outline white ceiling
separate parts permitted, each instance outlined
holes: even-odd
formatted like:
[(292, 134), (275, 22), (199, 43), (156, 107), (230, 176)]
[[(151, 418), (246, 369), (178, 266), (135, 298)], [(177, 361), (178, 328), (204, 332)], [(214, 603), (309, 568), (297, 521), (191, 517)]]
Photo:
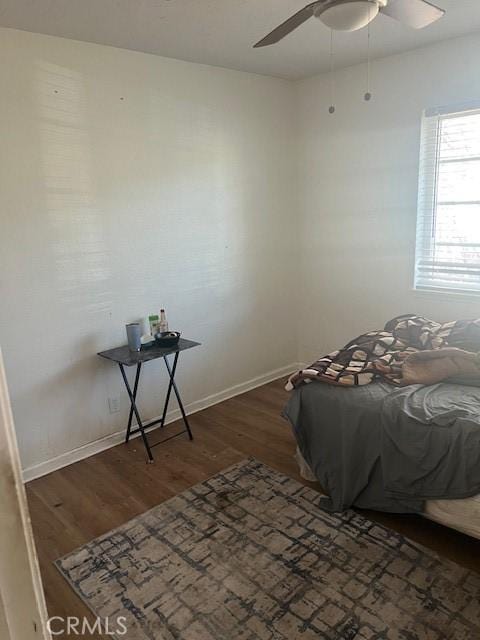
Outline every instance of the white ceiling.
[[(281, 22), (306, 4), (309, 0), (0, 0), (0, 26), (9, 27), (151, 53), (196, 62), (293, 79), (313, 75), (329, 69), (329, 55), (330, 31), (314, 18), (310, 20), (277, 45), (253, 50), (252, 45)], [(381, 14), (371, 26), (371, 44), (373, 57), (379, 57), (424, 46), (431, 43), (480, 30), (480, 0), (435, 0), (438, 5), (447, 10), (446, 16), (434, 24), (420, 31), (410, 29)], [(335, 33), (336, 67), (348, 66), (366, 59), (366, 29), (352, 34)]]

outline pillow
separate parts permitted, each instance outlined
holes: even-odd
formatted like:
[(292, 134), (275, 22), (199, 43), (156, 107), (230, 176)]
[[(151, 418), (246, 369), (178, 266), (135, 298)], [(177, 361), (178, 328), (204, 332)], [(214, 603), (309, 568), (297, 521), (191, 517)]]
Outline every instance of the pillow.
[(480, 354), (470, 352), (455, 348), (445, 348), (433, 350), (419, 351), (408, 356), (402, 364), (402, 385), (417, 384), (431, 385), (454, 377), (471, 378), (480, 378)]

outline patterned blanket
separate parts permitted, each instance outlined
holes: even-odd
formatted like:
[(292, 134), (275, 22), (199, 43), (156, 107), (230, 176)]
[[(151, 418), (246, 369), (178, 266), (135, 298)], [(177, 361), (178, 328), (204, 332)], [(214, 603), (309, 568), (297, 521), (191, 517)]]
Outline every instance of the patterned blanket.
[(397, 317), (387, 322), (383, 330), (365, 333), (348, 343), (344, 348), (335, 351), (319, 359), (309, 367), (291, 375), (286, 387), (289, 391), (303, 381), (314, 380), (345, 386), (366, 385), (377, 379), (382, 379), (395, 385), (407, 384), (411, 382), (403, 382), (403, 364), (410, 355), (419, 351), (434, 350), (453, 347), (475, 352), (480, 351), (480, 319), (472, 320), (462, 320), (443, 323), (434, 322), (423, 317), (409, 314)]

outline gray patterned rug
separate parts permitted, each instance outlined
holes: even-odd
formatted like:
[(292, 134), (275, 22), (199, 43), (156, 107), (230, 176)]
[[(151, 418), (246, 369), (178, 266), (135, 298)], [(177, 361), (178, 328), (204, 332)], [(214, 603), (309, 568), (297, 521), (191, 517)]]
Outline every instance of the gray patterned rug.
[(78, 549), (55, 563), (92, 612), (101, 617), (127, 616), (128, 640), (251, 640), (317, 639), (337, 640), (472, 640), (480, 638), (480, 576), (437, 556), (400, 535), (350, 511), (340, 516), (327, 513), (319, 507), (320, 494), (251, 459), (236, 465)]

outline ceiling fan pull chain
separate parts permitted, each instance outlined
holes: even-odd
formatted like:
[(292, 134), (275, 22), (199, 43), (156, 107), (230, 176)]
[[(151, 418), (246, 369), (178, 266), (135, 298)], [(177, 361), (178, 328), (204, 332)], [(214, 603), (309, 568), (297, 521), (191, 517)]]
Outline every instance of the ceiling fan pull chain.
[(330, 84), (331, 104), (328, 111), (332, 115), (335, 111), (335, 105), (334, 107), (335, 99), (335, 92), (334, 69), (334, 62), (333, 39), (333, 29), (331, 29), (330, 36)]
[(364, 95), (364, 100), (368, 102), (371, 100), (372, 96), (370, 89), (371, 64), (370, 36), (370, 30), (371, 24), (369, 21), (367, 28), (367, 63), (366, 68), (367, 66), (366, 73), (366, 91)]

